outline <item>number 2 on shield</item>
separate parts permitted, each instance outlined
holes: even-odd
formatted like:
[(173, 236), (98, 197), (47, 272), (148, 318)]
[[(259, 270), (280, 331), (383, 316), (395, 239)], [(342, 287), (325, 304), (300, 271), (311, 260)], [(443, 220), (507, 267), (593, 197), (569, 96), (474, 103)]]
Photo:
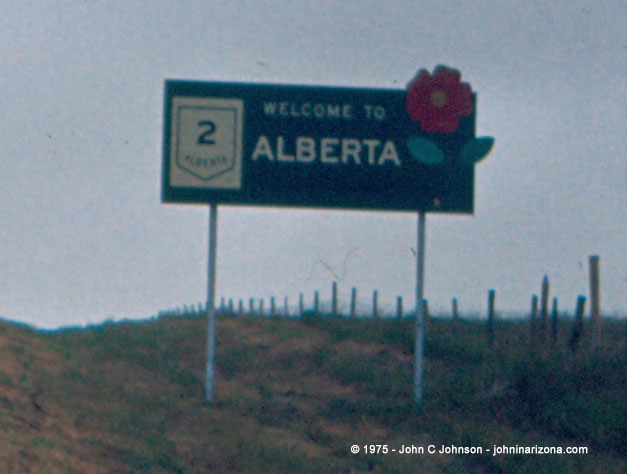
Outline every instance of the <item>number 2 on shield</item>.
[(206, 127), (206, 130), (198, 136), (197, 144), (202, 145), (214, 145), (216, 140), (209, 138), (216, 130), (216, 126), (214, 122), (210, 120), (203, 120), (198, 122), (198, 127)]

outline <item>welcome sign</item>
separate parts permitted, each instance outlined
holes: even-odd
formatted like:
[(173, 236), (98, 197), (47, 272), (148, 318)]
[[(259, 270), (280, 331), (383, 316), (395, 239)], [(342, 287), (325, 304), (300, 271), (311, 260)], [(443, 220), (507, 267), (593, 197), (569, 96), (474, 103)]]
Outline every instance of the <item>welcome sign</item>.
[(429, 211), (472, 214), (473, 210), (474, 165), (489, 152), (493, 144), (492, 137), (475, 138), (476, 96), (457, 70), (438, 65), (432, 75), (422, 68), (404, 90), (400, 90), (180, 81), (165, 81), (162, 199), (166, 203), (209, 203), (209, 231), (205, 399), (210, 402), (213, 398), (215, 339), (215, 284), (217, 241), (217, 211), (219, 203), (251, 205), (418, 211), (417, 243), (416, 324), (414, 360), (414, 399), (420, 403), (422, 395), (422, 366), (424, 331), (424, 291), (425, 213)]
[[(165, 105), (162, 198), (164, 202), (244, 204), (251, 205), (473, 213), (474, 163), (487, 153), (492, 144), (491, 139), (476, 139), (475, 134), (475, 96), (466, 84), (449, 80), (437, 87), (437, 72), (426, 79), (419, 74), (406, 90), (180, 81), (165, 81)], [(443, 68), (445, 73), (456, 72)]]

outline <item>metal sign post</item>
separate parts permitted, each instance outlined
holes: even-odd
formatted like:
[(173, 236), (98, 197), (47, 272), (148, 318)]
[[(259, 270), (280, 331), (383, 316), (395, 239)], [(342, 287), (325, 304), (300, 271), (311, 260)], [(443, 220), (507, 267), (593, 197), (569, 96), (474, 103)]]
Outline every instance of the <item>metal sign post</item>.
[(416, 287), (416, 315), (415, 338), (414, 377), (414, 398), (417, 403), (420, 403), (422, 399), (422, 391), (424, 339), (424, 306), (423, 302), (424, 296), (424, 269), (425, 247), (425, 228), (426, 220), (424, 211), (420, 211), (418, 215), (417, 238), (418, 242), (416, 272), (417, 270)]
[(208, 281), (207, 304), (207, 342), (206, 365), (205, 397), (207, 402), (212, 402), (214, 394), (213, 388), (214, 372), (215, 336), (215, 297), (216, 265), (217, 229), (217, 203), (211, 203), (209, 209), (208, 264)]

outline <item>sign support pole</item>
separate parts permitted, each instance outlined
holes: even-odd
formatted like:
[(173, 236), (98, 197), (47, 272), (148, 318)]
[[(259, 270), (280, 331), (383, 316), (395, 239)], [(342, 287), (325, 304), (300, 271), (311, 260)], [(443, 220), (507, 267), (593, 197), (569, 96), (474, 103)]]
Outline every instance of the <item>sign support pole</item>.
[(217, 204), (213, 201), (209, 206), (208, 269), (207, 315), (207, 337), (206, 360), (206, 372), (205, 395), (206, 401), (210, 403), (213, 399), (214, 393), (213, 387), (214, 375), (215, 337), (215, 288), (217, 233)]
[(420, 403), (422, 399), (423, 358), (424, 332), (424, 270), (425, 248), (425, 231), (426, 223), (424, 210), (420, 210), (418, 215), (417, 238), (417, 260), (416, 269), (417, 273), (416, 288), (416, 316), (415, 339), (414, 376), (414, 396), (415, 402)]

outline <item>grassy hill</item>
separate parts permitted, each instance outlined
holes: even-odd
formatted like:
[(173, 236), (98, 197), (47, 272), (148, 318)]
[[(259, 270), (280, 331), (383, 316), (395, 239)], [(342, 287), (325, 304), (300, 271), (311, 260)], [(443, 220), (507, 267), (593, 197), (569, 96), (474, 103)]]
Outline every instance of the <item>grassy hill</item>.
[[(427, 335), (423, 405), (418, 409), (412, 402), (413, 322), (332, 319), (310, 315), (301, 320), (220, 316), (217, 326), (215, 403), (206, 405), (203, 396), (205, 321), (200, 317), (164, 317), (148, 321), (119, 323), (47, 333), (0, 320), (0, 471), (53, 473), (178, 472), (448, 472), (453, 473), (548, 472), (627, 472), (626, 351), (627, 323), (606, 321), (602, 350), (573, 353), (565, 349), (530, 352), (526, 324), (499, 322), (496, 327), (497, 344), (487, 348), (484, 326), (478, 322), (432, 321)], [(587, 446), (588, 454), (492, 455), (493, 446)], [(425, 453), (428, 446), (483, 446), (482, 455)], [(402, 455), (391, 451), (405, 445), (423, 446), (425, 454)], [(364, 453), (364, 445), (387, 444), (388, 454)], [(362, 447), (359, 454), (349, 452), (354, 443)], [(568, 327), (562, 326), (561, 339), (567, 338)]]

